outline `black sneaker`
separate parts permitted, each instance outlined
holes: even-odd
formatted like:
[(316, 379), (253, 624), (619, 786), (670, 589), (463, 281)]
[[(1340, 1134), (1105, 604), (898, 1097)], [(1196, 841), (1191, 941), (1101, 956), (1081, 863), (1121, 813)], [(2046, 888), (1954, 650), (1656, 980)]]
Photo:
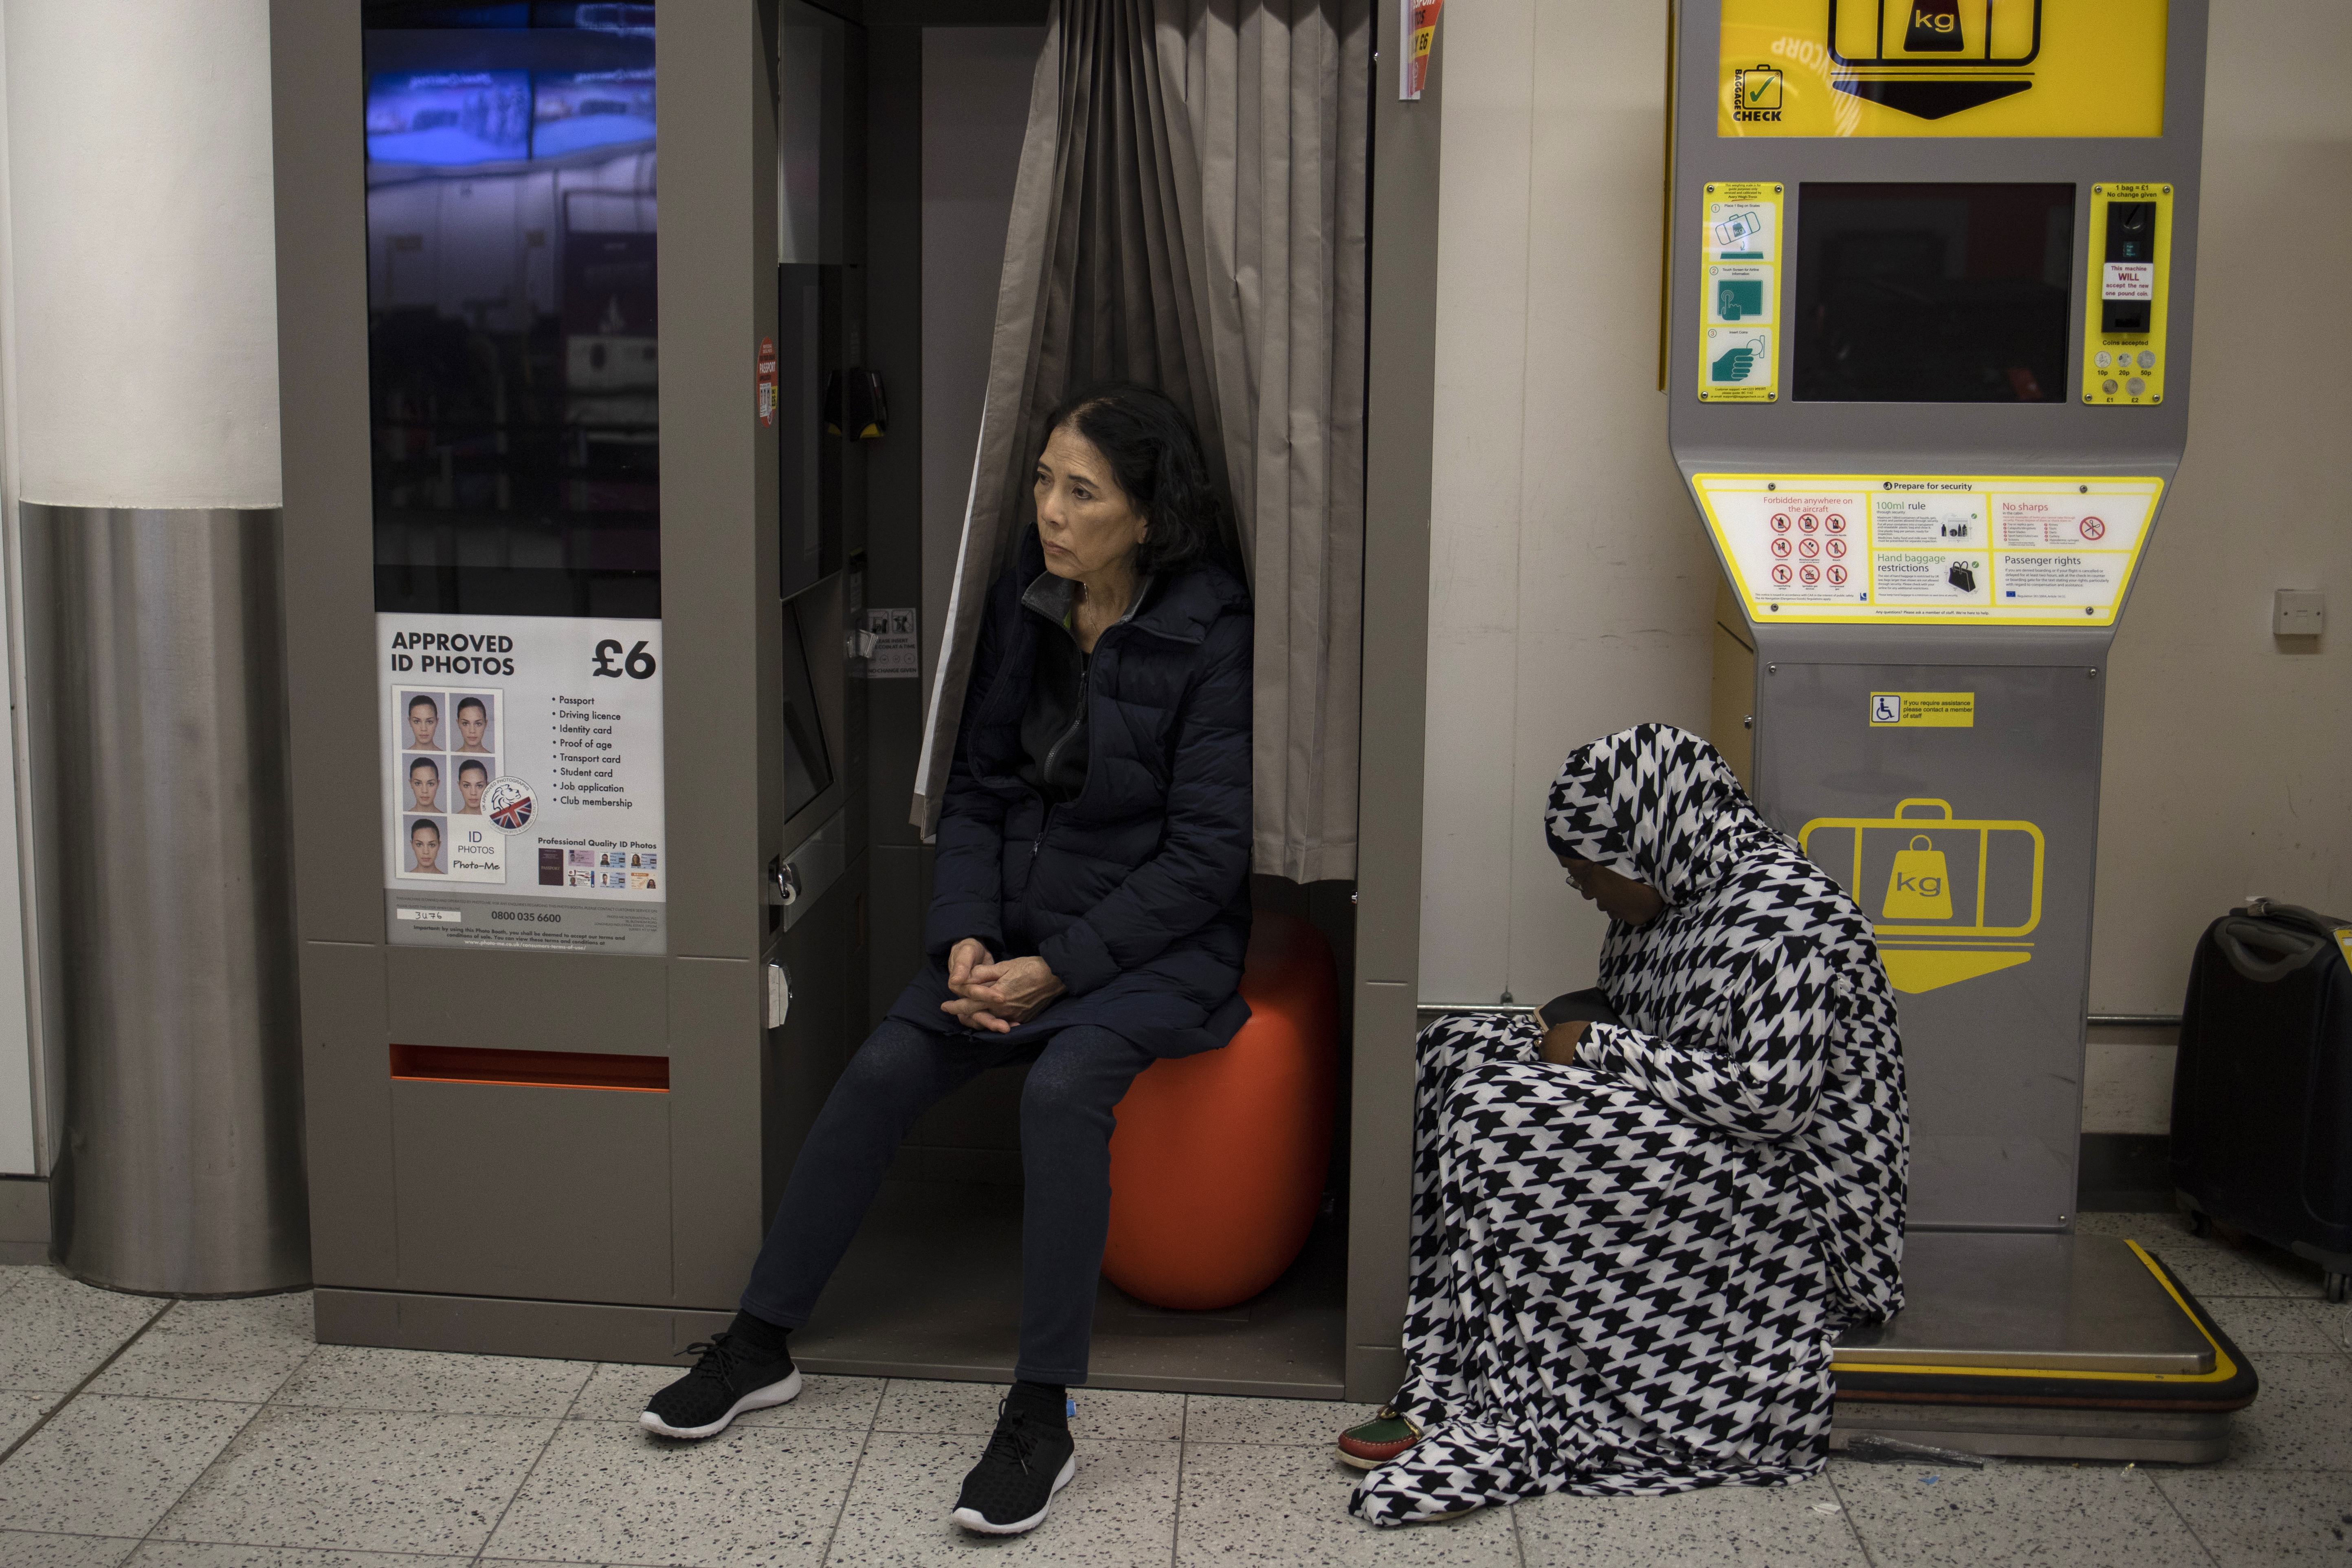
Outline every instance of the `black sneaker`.
[(771, 1360), (755, 1359), (759, 1352), (739, 1337), (724, 1332), (686, 1347), (700, 1356), (691, 1372), (656, 1394), (640, 1417), (641, 1426), (667, 1437), (693, 1440), (710, 1437), (723, 1431), (739, 1414), (787, 1404), (801, 1392), (803, 1380), (786, 1352)]
[(951, 1520), (967, 1531), (995, 1535), (1021, 1534), (1043, 1522), (1055, 1495), (1076, 1476), (1074, 1442), (1066, 1426), (1040, 1421), (1012, 1406), (1009, 1399), (1000, 1405), (1000, 1418), (980, 1461), (966, 1477)]

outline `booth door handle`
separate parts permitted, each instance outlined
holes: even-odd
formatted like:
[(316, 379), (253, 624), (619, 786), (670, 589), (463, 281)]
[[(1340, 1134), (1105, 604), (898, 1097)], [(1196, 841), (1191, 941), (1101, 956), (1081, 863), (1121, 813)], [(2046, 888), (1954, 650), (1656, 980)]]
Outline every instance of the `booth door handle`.
[(802, 891), (802, 882), (797, 867), (778, 858), (772, 859), (769, 868), (770, 902), (780, 907), (789, 908), (796, 904)]

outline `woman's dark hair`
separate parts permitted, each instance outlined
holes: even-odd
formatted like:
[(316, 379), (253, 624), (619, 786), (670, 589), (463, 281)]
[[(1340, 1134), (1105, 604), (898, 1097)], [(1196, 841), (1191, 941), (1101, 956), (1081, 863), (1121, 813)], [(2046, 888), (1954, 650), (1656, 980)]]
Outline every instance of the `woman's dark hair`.
[(1157, 391), (1129, 383), (1104, 383), (1087, 387), (1068, 396), (1051, 415), (1045, 428), (1045, 440), (1066, 424), (1095, 446), (1109, 464), (1115, 482), (1149, 521), (1148, 533), (1139, 551), (1139, 566), (1156, 575), (1178, 571), (1204, 558), (1222, 560), (1228, 552), (1225, 504), (1213, 487), (1198, 438), (1189, 423), (1168, 398)]

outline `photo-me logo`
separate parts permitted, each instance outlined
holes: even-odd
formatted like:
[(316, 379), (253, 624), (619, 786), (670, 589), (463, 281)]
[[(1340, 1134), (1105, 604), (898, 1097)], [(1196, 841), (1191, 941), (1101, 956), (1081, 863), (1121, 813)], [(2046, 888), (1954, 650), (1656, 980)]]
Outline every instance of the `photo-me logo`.
[[(2042, 0), (1982, 0), (1981, 7), (1957, 0), (1830, 0), (1827, 29), (1834, 89), (1919, 119), (1937, 120), (2027, 91), (2034, 85), (2030, 67), (2042, 49)], [(1855, 52), (1856, 42), (1868, 43), (1868, 52)]]

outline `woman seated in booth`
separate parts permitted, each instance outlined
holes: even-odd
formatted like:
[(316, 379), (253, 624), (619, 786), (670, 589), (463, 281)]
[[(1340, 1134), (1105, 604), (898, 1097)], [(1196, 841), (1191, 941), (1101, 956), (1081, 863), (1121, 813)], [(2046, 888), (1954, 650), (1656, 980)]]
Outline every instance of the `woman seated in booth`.
[(1020, 1125), (1024, 1179), (1018, 1379), (951, 1514), (966, 1530), (1003, 1535), (1034, 1529), (1075, 1471), (1066, 1386), (1084, 1383), (1108, 1217), (1112, 1110), (1151, 1060), (1224, 1047), (1250, 1015), (1237, 990), (1250, 929), (1253, 630), (1245, 589), (1220, 563), (1223, 518), (1195, 436), (1160, 394), (1119, 384), (1082, 392), (1053, 414), (1034, 472), (1035, 517), (987, 603), (937, 837), (936, 890), (925, 930), (929, 960), (844, 1071), (802, 1148), (736, 1317), (686, 1376), (654, 1395), (641, 1423), (667, 1437), (709, 1438), (743, 1412), (789, 1402), (802, 1386), (787, 1348), (853, 1237), (904, 1132), (924, 1110), (986, 1068), (1030, 1063)]
[(1846, 1324), (1885, 1318), (1898, 1308), (1907, 1157), (1906, 1093), (1893, 996), (1866, 919), (1840, 888), (1761, 819), (1715, 749), (1685, 731), (1645, 723), (1570, 753), (1550, 794), (1546, 834), (1572, 886), (1610, 917), (1597, 990), (1560, 999), (1538, 1020), (1504, 1014), (1446, 1018), (1420, 1037), (1405, 1383), (1388, 1409), (1341, 1436), (1341, 1458), (1367, 1471), (1349, 1506), (1375, 1524), (1396, 1526), (1554, 1490), (1598, 1496), (1785, 1483), (1817, 1472), (1824, 1461), (1832, 1412), (1831, 1347)]

